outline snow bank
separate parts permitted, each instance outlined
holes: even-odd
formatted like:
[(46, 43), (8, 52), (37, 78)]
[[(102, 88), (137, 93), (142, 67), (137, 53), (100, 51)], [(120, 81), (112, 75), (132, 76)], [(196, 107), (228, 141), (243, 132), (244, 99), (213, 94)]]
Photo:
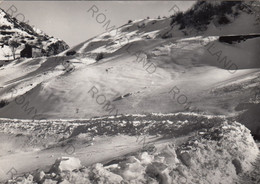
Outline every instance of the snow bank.
[[(80, 167), (79, 159), (73, 158), (68, 158), (65, 161), (57, 160), (53, 167), (58, 165), (64, 169), (53, 170), (46, 174), (41, 173), (41, 181), (45, 183), (59, 182), (64, 183), (94, 183), (105, 184), (138, 183), (166, 184), (175, 183), (205, 183), (218, 184), (220, 180), (223, 183), (234, 183), (238, 179), (238, 175), (242, 174), (252, 169), (252, 164), (256, 159), (259, 152), (258, 148), (253, 139), (248, 129), (242, 125), (236, 122), (223, 122), (207, 129), (201, 129), (195, 134), (181, 144), (176, 145), (169, 141), (161, 146), (153, 153), (144, 151), (138, 152), (119, 160), (111, 165), (107, 164), (105, 166), (99, 163), (89, 167)], [(19, 183), (32, 183), (36, 176), (29, 175), (21, 178)], [(39, 172), (37, 175), (39, 179)]]

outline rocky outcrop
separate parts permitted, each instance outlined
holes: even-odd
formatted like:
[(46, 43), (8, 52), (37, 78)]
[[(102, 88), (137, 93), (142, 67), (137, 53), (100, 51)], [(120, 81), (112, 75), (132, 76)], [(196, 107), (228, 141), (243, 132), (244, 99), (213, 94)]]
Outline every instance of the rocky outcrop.
[(49, 56), (56, 55), (64, 51), (65, 50), (69, 49), (69, 47), (64, 41), (60, 40), (59, 40), (55, 42), (48, 45), (47, 44), (46, 51), (46, 55)]
[(26, 45), (30, 45), (31, 47), (36, 48), (41, 50), (40, 56), (49, 56), (58, 54), (65, 50), (67, 50), (69, 47), (65, 42), (59, 39), (49, 36), (43, 32), (37, 29), (32, 27), (26, 23), (18, 21), (17, 19), (10, 16), (10, 15), (0, 8), (0, 19), (1, 23), (0, 30), (0, 45), (2, 50), (1, 54), (4, 54), (0, 58), (0, 60), (9, 60), (11, 55), (12, 47), (11, 43), (17, 43), (17, 47), (15, 48), (16, 58), (19, 58), (19, 53)]

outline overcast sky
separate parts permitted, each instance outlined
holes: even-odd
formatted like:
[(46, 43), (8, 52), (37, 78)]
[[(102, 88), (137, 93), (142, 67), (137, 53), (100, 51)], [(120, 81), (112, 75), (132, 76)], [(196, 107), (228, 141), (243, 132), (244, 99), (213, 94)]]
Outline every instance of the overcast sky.
[[(47, 34), (51, 36), (57, 37), (63, 40), (71, 46), (76, 45), (100, 33), (105, 32), (105, 27), (102, 26), (110, 19), (110, 26), (120, 26), (126, 23), (130, 20), (142, 19), (147, 17), (154, 18), (160, 16), (170, 16), (174, 11), (169, 12), (169, 10), (173, 5), (177, 5), (180, 10), (187, 10), (195, 1), (187, 1), (183, 2), (179, 1), (21, 1), (3, 1), (0, 6), (6, 11), (11, 14), (13, 13), (9, 8), (13, 5), (12, 9), (17, 12), (12, 15), (17, 17), (18, 20), (22, 20), (25, 16), (25, 22), (29, 20), (31, 26), (33, 25), (42, 30)], [(98, 11), (92, 19), (92, 10), (88, 11), (94, 4), (98, 9)], [(98, 20), (101, 22), (106, 19), (103, 23), (98, 23), (95, 16), (102, 12), (105, 16), (99, 14)]]

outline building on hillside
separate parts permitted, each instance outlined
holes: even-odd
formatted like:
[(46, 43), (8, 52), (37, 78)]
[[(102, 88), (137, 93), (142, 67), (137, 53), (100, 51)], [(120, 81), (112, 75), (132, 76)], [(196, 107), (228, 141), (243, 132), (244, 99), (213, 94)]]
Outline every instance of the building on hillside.
[(37, 57), (41, 57), (42, 55), (42, 49), (38, 47), (34, 46), (33, 46), (26, 44), (24, 49), (20, 52), (20, 56), (26, 58), (30, 58), (34, 57), (33, 58)]
[(34, 46), (32, 48), (32, 57), (34, 58), (43, 56), (42, 51), (42, 49), (38, 47)]
[(26, 44), (24, 49), (20, 52), (20, 57), (23, 58), (32, 58), (32, 46), (31, 46), (27, 44)]

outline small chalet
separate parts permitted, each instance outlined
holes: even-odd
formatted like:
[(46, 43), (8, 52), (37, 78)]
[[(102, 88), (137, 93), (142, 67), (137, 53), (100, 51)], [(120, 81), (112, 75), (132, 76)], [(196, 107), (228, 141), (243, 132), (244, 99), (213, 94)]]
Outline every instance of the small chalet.
[(24, 58), (30, 58), (34, 57), (33, 58), (37, 57), (41, 57), (42, 55), (42, 49), (38, 47), (26, 44), (24, 49), (20, 52), (20, 56)]

